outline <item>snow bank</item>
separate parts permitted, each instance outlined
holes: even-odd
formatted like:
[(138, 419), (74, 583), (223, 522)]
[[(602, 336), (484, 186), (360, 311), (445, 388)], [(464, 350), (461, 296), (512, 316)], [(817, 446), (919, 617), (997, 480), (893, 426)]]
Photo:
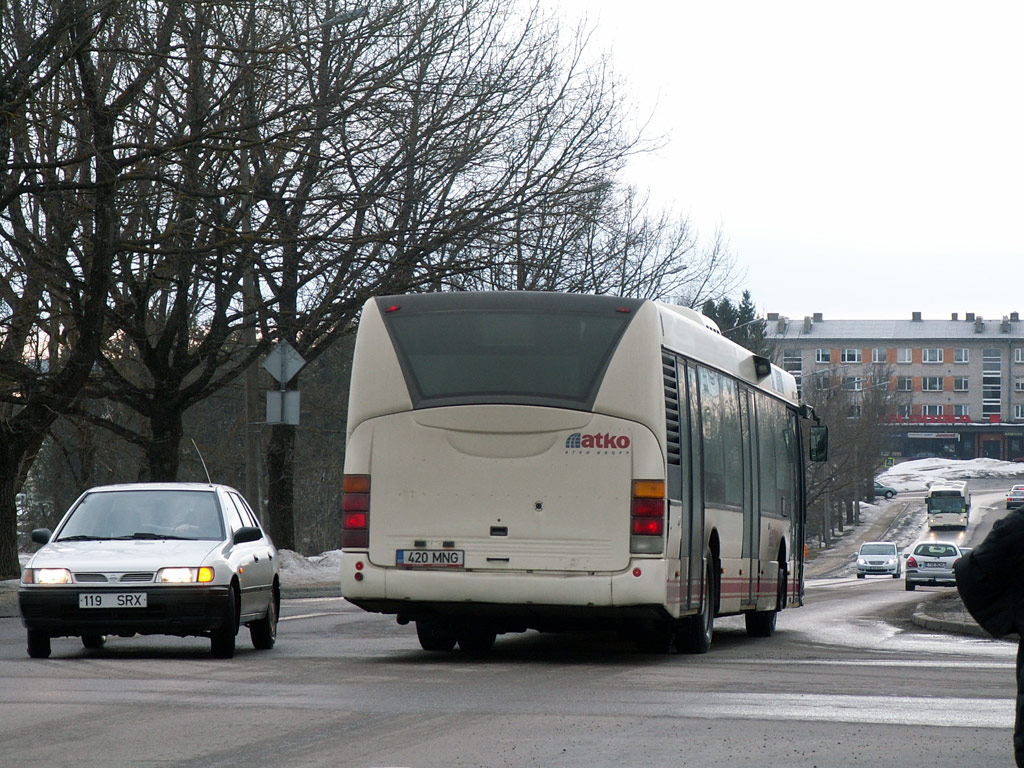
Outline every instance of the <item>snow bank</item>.
[(327, 583), (336, 584), (340, 582), (340, 550), (329, 551), (318, 555), (306, 557), (288, 549), (281, 549), (278, 553), (282, 582), (293, 584), (314, 584)]
[(925, 491), (934, 483), (949, 480), (963, 480), (981, 478), (1016, 478), (1024, 476), (1024, 464), (990, 459), (957, 460), (951, 459), (929, 458), (900, 463), (877, 476), (878, 482), (892, 487), (899, 491)]

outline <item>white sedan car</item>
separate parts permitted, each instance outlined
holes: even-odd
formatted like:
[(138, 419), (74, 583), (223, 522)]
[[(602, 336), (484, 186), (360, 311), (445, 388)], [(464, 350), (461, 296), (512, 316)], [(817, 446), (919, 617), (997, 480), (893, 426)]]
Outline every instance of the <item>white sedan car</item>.
[(240, 625), (248, 625), (255, 649), (270, 649), (276, 641), (280, 595), (279, 567), (276, 548), (239, 492), (224, 485), (189, 483), (147, 483), (96, 487), (85, 492), (71, 507), (52, 534), (47, 528), (32, 531), (32, 540), (44, 545), (28, 561), (18, 588), (19, 603), (31, 658), (47, 658), (51, 652), (51, 637), (80, 637), (85, 648), (101, 648), (109, 635), (157, 634), (210, 637), (213, 656), (228, 658), (234, 655), (235, 637)]

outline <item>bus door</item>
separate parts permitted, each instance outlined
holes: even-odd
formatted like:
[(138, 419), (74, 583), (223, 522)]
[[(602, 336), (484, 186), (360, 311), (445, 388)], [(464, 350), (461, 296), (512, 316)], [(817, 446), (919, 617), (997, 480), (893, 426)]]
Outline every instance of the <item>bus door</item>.
[(743, 532), (741, 557), (746, 561), (749, 575), (748, 589), (744, 602), (755, 603), (758, 596), (760, 576), (760, 528), (753, 490), (754, 486), (753, 479), (754, 465), (751, 448), (753, 435), (752, 402), (751, 393), (743, 387), (740, 392), (741, 438), (742, 452), (743, 494)]
[(686, 427), (683, 435), (688, 435), (689, 445), (689, 462), (688, 471), (684, 466), (684, 475), (688, 473), (689, 501), (689, 536), (683, 538), (688, 542), (687, 607), (696, 609), (700, 607), (702, 584), (705, 572), (704, 565), (704, 529), (703, 466), (701, 413), (699, 399), (696, 366), (686, 364)]

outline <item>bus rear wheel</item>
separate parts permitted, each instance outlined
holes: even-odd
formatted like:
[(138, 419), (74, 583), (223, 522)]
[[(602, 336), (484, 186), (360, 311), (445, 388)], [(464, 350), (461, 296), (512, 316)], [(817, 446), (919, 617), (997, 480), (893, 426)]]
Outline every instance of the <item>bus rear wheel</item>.
[(453, 650), (457, 642), (457, 638), (454, 632), (448, 624), (440, 621), (428, 619), (422, 619), (415, 622), (418, 640), (423, 650), (445, 652)]
[(709, 553), (706, 560), (704, 584), (702, 594), (701, 609), (698, 614), (687, 617), (681, 621), (675, 635), (675, 642), (676, 648), (680, 653), (701, 654), (709, 651), (713, 635), (715, 604), (717, 604), (717, 582), (713, 559)]
[(496, 638), (496, 633), (485, 628), (469, 626), (460, 628), (456, 633), (458, 645), (463, 652), (469, 654), (481, 654), (491, 649), (494, 645)]

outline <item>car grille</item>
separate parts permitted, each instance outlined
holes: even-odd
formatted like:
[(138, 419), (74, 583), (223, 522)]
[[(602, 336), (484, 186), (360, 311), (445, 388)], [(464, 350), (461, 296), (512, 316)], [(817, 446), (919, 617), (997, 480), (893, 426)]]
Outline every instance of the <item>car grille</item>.
[(74, 573), (74, 580), (79, 583), (149, 583), (153, 581), (155, 573), (151, 572), (132, 572), (123, 574), (85, 573)]

